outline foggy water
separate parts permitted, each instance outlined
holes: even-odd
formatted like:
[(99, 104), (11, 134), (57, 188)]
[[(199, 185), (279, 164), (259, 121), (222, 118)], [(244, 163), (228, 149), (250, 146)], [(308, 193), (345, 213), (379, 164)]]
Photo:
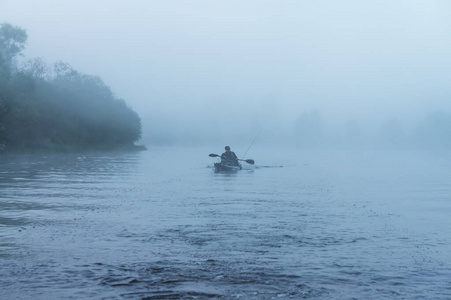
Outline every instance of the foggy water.
[(138, 153), (16, 155), (0, 157), (0, 299), (260, 299), (451, 299), (451, 162), (449, 156), (401, 152), (384, 155), (375, 151), (371, 153), (313, 153), (279, 149), (254, 149), (245, 157), (256, 159), (256, 166), (243, 165), (244, 170), (231, 174), (215, 174), (212, 165), (216, 160), (208, 157), (208, 153), (218, 153), (221, 149), (194, 149), (154, 148)]

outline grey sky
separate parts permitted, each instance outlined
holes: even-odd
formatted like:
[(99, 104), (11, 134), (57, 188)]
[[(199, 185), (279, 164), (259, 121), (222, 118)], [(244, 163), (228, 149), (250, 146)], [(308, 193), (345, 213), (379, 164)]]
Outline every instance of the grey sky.
[(46, 62), (65, 61), (81, 72), (100, 76), (117, 94), (124, 99), (144, 117), (149, 112), (171, 116), (194, 115), (199, 117), (231, 115), (235, 118), (247, 117), (265, 119), (292, 120), (305, 111), (318, 109), (326, 120), (333, 122), (354, 119), (366, 122), (397, 116), (402, 120), (420, 116), (426, 111), (450, 109), (451, 77), (451, 2), (426, 0), (384, 1), (211, 1), (154, 1), (138, 0), (120, 1), (0, 0), (0, 22), (7, 22), (27, 30), (29, 38), (26, 54), (27, 58), (42, 57)]

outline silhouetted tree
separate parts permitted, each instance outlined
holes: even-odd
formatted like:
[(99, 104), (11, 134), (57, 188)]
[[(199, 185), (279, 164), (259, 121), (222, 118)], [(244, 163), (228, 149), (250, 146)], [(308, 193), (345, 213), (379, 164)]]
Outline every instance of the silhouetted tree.
[(18, 28), (6, 23), (0, 24), (0, 55), (8, 66), (11, 66), (14, 58), (19, 55), (20, 55), (25, 46), (28, 36), (25, 30)]
[(75, 70), (67, 63), (59, 62), (54, 65), (54, 77), (49, 77), (49, 69), (41, 59), (28, 60), (20, 70), (13, 60), (23, 49), (27, 36), (24, 30), (7, 24), (2, 24), (0, 28), (0, 151), (45, 150), (78, 150), (96, 148), (106, 149), (126, 145), (131, 145), (141, 137), (141, 121), (137, 113), (127, 106), (124, 100), (116, 98), (109, 87), (98, 77), (83, 74)]
[(315, 111), (311, 111), (302, 113), (297, 119), (295, 126), (295, 136), (298, 143), (305, 147), (315, 147), (320, 145), (323, 141), (324, 137), (324, 133), (323, 122), (319, 112)]
[(396, 118), (392, 118), (385, 121), (381, 128), (379, 133), (379, 137), (378, 141), (381, 146), (391, 147), (394, 148), (398, 148), (405, 144), (406, 140), (406, 136), (402, 128), (400, 122)]
[(424, 120), (418, 125), (414, 133), (414, 140), (417, 145), (423, 148), (434, 149), (451, 149), (451, 116), (448, 112), (438, 111), (427, 115)]

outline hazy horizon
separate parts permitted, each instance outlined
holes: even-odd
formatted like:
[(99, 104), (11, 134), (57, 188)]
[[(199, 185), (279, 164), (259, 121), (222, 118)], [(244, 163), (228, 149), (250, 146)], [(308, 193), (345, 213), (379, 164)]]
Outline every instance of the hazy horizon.
[(0, 0), (0, 22), (24, 28), (30, 36), (24, 53), (26, 59), (41, 57), (48, 65), (64, 60), (80, 72), (99, 76), (142, 117), (143, 125), (143, 142), (166, 142), (170, 140), (210, 139), (219, 143), (242, 139), (251, 141), (261, 130), (269, 140), (291, 140), (298, 134), (321, 134), (327, 137), (341, 137), (359, 132), (365, 136), (380, 136), (385, 131), (393, 131), (411, 137), (426, 120), (439, 112), (448, 115), (451, 111), (450, 90), (451, 64), (449, 31), (451, 24), (445, 13), (451, 4), (440, 1), (409, 1), (366, 3), (358, 1), (317, 1), (313, 3), (296, 1), (248, 1), (244, 2), (178, 1), (87, 1), (65, 2), (50, 0), (36, 2), (29, 0)]

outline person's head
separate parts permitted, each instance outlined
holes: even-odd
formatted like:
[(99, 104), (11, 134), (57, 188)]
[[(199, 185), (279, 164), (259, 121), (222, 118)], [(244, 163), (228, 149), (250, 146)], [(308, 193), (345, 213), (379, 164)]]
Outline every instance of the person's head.
[(230, 151), (230, 147), (229, 146), (225, 146), (225, 150), (226, 152)]

